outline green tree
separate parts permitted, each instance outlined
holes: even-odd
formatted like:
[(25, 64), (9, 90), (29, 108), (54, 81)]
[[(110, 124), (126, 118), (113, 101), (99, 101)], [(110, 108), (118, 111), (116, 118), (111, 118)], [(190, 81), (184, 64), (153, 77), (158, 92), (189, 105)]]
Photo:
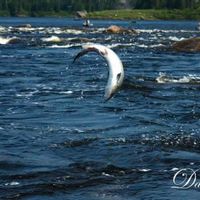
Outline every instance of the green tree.
[(0, 10), (6, 12), (10, 13), (10, 15), (15, 16), (21, 13), (25, 12), (33, 16), (42, 11), (53, 12), (61, 12), (59, 11), (73, 12), (79, 10), (85, 10), (89, 11), (102, 10), (120, 8), (120, 5), (128, 5), (132, 8), (145, 9), (149, 9), (153, 8), (160, 9), (164, 8), (171, 9), (175, 9), (196, 8), (200, 8), (200, 0), (0, 0)]

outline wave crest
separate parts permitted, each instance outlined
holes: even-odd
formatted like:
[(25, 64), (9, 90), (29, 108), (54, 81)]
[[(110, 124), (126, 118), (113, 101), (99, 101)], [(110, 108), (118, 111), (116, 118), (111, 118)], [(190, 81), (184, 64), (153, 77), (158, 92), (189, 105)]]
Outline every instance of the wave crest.
[(0, 44), (3, 45), (17, 42), (18, 40), (19, 42), (19, 38), (15, 37), (10, 37), (12, 38), (6, 37), (8, 38), (0, 37)]
[(180, 77), (176, 77), (170, 76), (165, 73), (161, 73), (163, 72), (159, 73), (159, 75), (156, 79), (157, 82), (160, 83), (200, 83), (200, 76), (194, 75), (190, 75), (190, 74), (186, 76)]

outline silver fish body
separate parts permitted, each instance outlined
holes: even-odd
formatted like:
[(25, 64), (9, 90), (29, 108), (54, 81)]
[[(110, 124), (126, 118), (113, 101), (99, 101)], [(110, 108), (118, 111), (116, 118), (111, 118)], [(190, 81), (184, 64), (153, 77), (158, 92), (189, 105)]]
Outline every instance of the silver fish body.
[(74, 62), (80, 57), (86, 54), (91, 51), (96, 52), (102, 56), (107, 62), (109, 69), (109, 74), (107, 84), (105, 88), (105, 93), (104, 97), (106, 101), (113, 97), (113, 96), (120, 88), (123, 82), (124, 78), (124, 72), (123, 65), (120, 59), (114, 51), (107, 47), (103, 45), (97, 44), (88, 44), (90, 45), (85, 45), (83, 46), (83, 50), (76, 55), (74, 59)]

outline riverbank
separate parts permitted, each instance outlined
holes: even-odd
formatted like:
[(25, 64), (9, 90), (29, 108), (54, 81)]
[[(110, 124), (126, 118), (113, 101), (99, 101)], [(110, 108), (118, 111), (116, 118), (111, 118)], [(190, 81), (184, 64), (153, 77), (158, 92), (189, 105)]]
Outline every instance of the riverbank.
[[(110, 19), (133, 20), (131, 19), (140, 20), (200, 20), (200, 8), (198, 9), (182, 9), (184, 10), (176, 9), (171, 10), (163, 9), (144, 9), (138, 10), (140, 9), (109, 10), (90, 12), (88, 13), (88, 17), (94, 19)], [(75, 17), (76, 14), (62, 11), (58, 12), (45, 11), (41, 11), (29, 13), (25, 11), (24, 11), (20, 13), (16, 16), (23, 17), (29, 17), (27, 16), (34, 17)], [(0, 16), (12, 16), (6, 11), (0, 11)]]
[(100, 19), (131, 19), (154, 20), (200, 20), (200, 9), (192, 9), (176, 10), (178, 9), (172, 10), (156, 10), (150, 9), (146, 10), (144, 9), (142, 10), (128, 9), (126, 10), (109, 10), (93, 12), (89, 13), (89, 17), (91, 18)]

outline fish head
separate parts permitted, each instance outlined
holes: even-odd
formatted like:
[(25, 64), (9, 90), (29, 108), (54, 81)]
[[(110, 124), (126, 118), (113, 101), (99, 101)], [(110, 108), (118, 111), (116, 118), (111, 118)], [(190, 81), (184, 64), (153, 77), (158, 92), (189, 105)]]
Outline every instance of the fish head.
[(113, 97), (120, 89), (122, 85), (124, 77), (124, 72), (122, 71), (118, 71), (120, 72), (114, 73), (109, 74), (109, 76), (107, 84), (105, 88), (105, 92), (104, 97), (105, 101), (107, 101)]

